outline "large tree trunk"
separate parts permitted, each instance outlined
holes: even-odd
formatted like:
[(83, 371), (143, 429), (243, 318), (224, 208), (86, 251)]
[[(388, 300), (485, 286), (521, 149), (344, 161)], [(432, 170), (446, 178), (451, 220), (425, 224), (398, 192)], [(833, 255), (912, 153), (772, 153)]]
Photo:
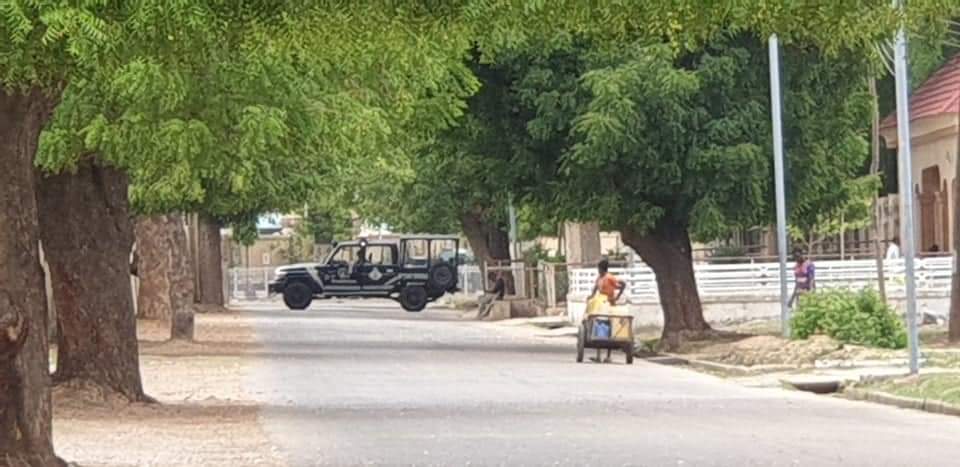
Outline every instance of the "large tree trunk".
[(172, 316), (172, 307), (170, 303), (169, 293), (170, 287), (168, 274), (170, 253), (168, 250), (171, 225), (176, 220), (175, 216), (139, 216), (135, 223), (135, 231), (137, 258), (136, 270), (140, 282), (137, 299), (138, 316), (143, 319), (158, 320), (170, 320)]
[(182, 217), (178, 215), (157, 215), (139, 218), (136, 223), (136, 235), (140, 261), (138, 268), (141, 282), (138, 304), (142, 317), (149, 319), (159, 319), (171, 324), (171, 338), (191, 340), (193, 335), (194, 272), (189, 252), (189, 247)]
[(39, 136), (55, 101), (47, 98), (37, 89), (24, 94), (8, 94), (0, 85), (0, 466), (60, 466), (65, 464), (55, 456), (52, 443), (51, 409), (45, 286), (38, 251), (39, 233), (33, 163)]
[(960, 221), (960, 209), (957, 208), (960, 203), (960, 160), (955, 164), (957, 177), (952, 184), (952, 196), (954, 205), (953, 220), (953, 253), (954, 257), (953, 266), (951, 294), (949, 318), (948, 323), (949, 328), (948, 335), (949, 341), (955, 343), (960, 341), (960, 255)]
[(223, 281), (223, 272), (220, 227), (219, 223), (215, 220), (206, 216), (198, 216), (199, 220), (198, 229), (198, 258), (199, 280), (198, 303), (205, 305), (224, 306)]
[[(501, 268), (509, 268), (511, 261), (509, 236), (508, 232), (493, 223), (488, 221), (481, 210), (473, 210), (461, 216), (461, 226), (475, 257), (481, 263), (482, 271), (486, 272), (486, 265), (491, 264)], [(515, 294), (515, 288), (512, 270), (502, 269), (507, 295)], [(485, 281), (489, 278), (485, 277)]]
[[(953, 239), (952, 237), (954, 259), (953, 264), (953, 271), (951, 293), (951, 303), (948, 324), (949, 328), (948, 333), (949, 342), (960, 342), (960, 161), (955, 161), (955, 178), (951, 186), (953, 209)], [(958, 135), (957, 142), (957, 148), (960, 149), (960, 135)]]
[(132, 401), (145, 401), (139, 368), (139, 355), (129, 262), (134, 235), (128, 207), (128, 181), (126, 175), (120, 171), (100, 165), (92, 158), (80, 162), (76, 172), (43, 177), (39, 182), (40, 224), (45, 256), (50, 270), (59, 329), (57, 370), (54, 376), (55, 382), (75, 382), (100, 386), (103, 390), (117, 393)]
[(692, 259), (692, 246), (687, 228), (679, 226), (661, 226), (646, 235), (638, 235), (628, 227), (621, 230), (624, 242), (636, 251), (644, 261), (655, 273), (664, 321), (661, 344), (666, 349), (674, 348), (683, 340), (698, 339), (708, 334), (711, 329), (703, 315), (703, 310), (697, 288)]

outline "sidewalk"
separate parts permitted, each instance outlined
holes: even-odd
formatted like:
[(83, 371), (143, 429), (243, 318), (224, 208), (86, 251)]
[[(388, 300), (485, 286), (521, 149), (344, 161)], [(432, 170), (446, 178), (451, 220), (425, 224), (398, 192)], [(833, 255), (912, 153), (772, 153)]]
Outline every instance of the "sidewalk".
[(98, 399), (95, 395), (57, 390), (54, 395), (54, 435), (57, 454), (67, 461), (86, 467), (118, 467), (149, 466), (164, 467), (213, 466), (222, 467), (249, 466), (285, 466), (285, 461), (268, 439), (259, 421), (259, 410), (254, 395), (245, 391), (243, 381), (250, 372), (260, 348), (255, 341), (248, 318), (235, 313), (196, 315), (196, 343), (163, 342), (169, 333), (157, 322), (142, 321), (138, 323), (141, 346), (141, 372), (146, 393), (158, 400), (161, 404), (128, 404), (124, 402)]

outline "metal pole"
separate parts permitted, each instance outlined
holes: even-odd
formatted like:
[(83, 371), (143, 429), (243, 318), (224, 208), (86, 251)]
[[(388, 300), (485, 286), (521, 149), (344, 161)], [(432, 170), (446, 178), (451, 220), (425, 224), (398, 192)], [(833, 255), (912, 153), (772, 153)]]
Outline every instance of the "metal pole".
[[(916, 309), (916, 293), (914, 271), (915, 248), (914, 203), (912, 173), (912, 161), (909, 98), (909, 82), (907, 56), (907, 39), (904, 26), (901, 25), (895, 37), (895, 65), (896, 93), (899, 158), (898, 166), (901, 201), (901, 220), (903, 237), (902, 246), (904, 265), (908, 335), (910, 354), (910, 372), (915, 375), (919, 370), (919, 348)], [(902, 10), (903, 6), (902, 1), (895, 0), (895, 5)]]
[(782, 332), (784, 337), (790, 337), (790, 315), (787, 279), (787, 254), (786, 213), (783, 146), (781, 98), (780, 79), (779, 46), (777, 35), (770, 35), (769, 42), (770, 74), (771, 88), (771, 105), (773, 136), (776, 208), (777, 226), (777, 240), (780, 276), (780, 293)]

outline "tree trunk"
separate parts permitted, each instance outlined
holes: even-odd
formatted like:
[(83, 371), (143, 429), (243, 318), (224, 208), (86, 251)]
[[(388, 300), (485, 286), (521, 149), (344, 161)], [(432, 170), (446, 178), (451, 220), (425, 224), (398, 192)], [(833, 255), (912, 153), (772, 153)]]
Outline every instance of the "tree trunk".
[(636, 251), (644, 261), (655, 273), (664, 321), (661, 344), (665, 349), (675, 348), (683, 340), (703, 338), (711, 329), (703, 315), (703, 310), (697, 288), (692, 259), (692, 246), (687, 228), (677, 226), (660, 226), (656, 230), (645, 235), (638, 235), (628, 227), (621, 230), (624, 242)]
[[(954, 202), (953, 235), (953, 250), (954, 257), (952, 279), (950, 307), (948, 324), (949, 328), (948, 335), (949, 341), (953, 343), (960, 342), (960, 266), (960, 258), (957, 257), (960, 255), (960, 209), (957, 208), (960, 200), (960, 178), (955, 178), (951, 188)], [(955, 165), (956, 174), (960, 175), (960, 160)]]
[(101, 166), (91, 158), (80, 162), (77, 172), (42, 177), (39, 181), (39, 195), (41, 236), (51, 275), (59, 329), (57, 370), (54, 377), (56, 383), (69, 382), (92, 383), (106, 391), (118, 393), (131, 401), (145, 401), (139, 368), (139, 353), (129, 265), (130, 253), (134, 238), (128, 203), (128, 181), (125, 174), (112, 168)]
[(223, 283), (223, 274), (221, 244), (220, 227), (219, 223), (213, 219), (206, 216), (198, 216), (199, 220), (198, 229), (198, 242), (199, 280), (198, 303), (205, 305), (224, 306)]
[(56, 102), (35, 89), (23, 94), (9, 94), (0, 86), (0, 340), (0, 466), (65, 466), (53, 451), (45, 286), (38, 251), (39, 232), (33, 162), (40, 133)]
[[(948, 338), (950, 342), (960, 342), (960, 258), (957, 257), (960, 255), (960, 161), (955, 161), (955, 177), (951, 187), (953, 203), (953, 253), (954, 257), (951, 293), (951, 303), (948, 324), (949, 328), (948, 333)], [(958, 135), (957, 144), (957, 148), (960, 149), (960, 135)]]
[[(511, 262), (509, 234), (494, 223), (487, 221), (482, 211), (474, 210), (461, 216), (461, 225), (465, 235), (476, 258), (482, 265), (493, 264), (498, 267), (509, 267)], [(512, 270), (502, 270), (506, 288), (506, 295), (516, 294)], [(489, 278), (485, 277), (485, 282)]]
[[(880, 122), (878, 97), (875, 78), (871, 78), (869, 82), (869, 89), (873, 104), (871, 131), (871, 159), (870, 174), (875, 175), (879, 174), (880, 166)], [(884, 251), (881, 247), (880, 238), (880, 210), (878, 194), (874, 192), (873, 203), (873, 218), (874, 216), (873, 228), (875, 260), (878, 273), (878, 289), (881, 300), (886, 304), (886, 296), (884, 262)]]
[(136, 234), (141, 264), (139, 266), (141, 284), (138, 305), (142, 317), (150, 319), (159, 319), (171, 324), (171, 338), (191, 340), (193, 336), (194, 296), (195, 296), (193, 270), (189, 251), (189, 247), (182, 217), (178, 215), (157, 215), (138, 219), (136, 225)]
[(170, 320), (172, 316), (172, 308), (169, 297), (170, 284), (168, 280), (170, 235), (171, 225), (171, 220), (176, 221), (176, 216), (142, 216), (135, 221), (135, 232), (137, 256), (137, 269), (140, 282), (137, 304), (139, 318), (155, 320)]

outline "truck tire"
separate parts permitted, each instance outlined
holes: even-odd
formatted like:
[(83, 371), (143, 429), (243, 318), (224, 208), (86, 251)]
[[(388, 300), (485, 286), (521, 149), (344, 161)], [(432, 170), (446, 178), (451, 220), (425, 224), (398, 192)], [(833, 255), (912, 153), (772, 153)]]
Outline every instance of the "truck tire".
[(427, 292), (423, 287), (417, 286), (408, 286), (401, 290), (399, 300), (401, 305), (406, 311), (413, 312), (417, 312), (421, 311), (426, 307), (428, 300), (428, 296)]
[(455, 285), (456, 281), (456, 269), (449, 263), (443, 261), (432, 266), (428, 273), (428, 284), (430, 289), (440, 291), (447, 291)]
[(293, 282), (285, 287), (283, 293), (284, 302), (289, 309), (294, 310), (303, 310), (309, 307), (313, 298), (313, 293), (309, 286), (301, 282)]

